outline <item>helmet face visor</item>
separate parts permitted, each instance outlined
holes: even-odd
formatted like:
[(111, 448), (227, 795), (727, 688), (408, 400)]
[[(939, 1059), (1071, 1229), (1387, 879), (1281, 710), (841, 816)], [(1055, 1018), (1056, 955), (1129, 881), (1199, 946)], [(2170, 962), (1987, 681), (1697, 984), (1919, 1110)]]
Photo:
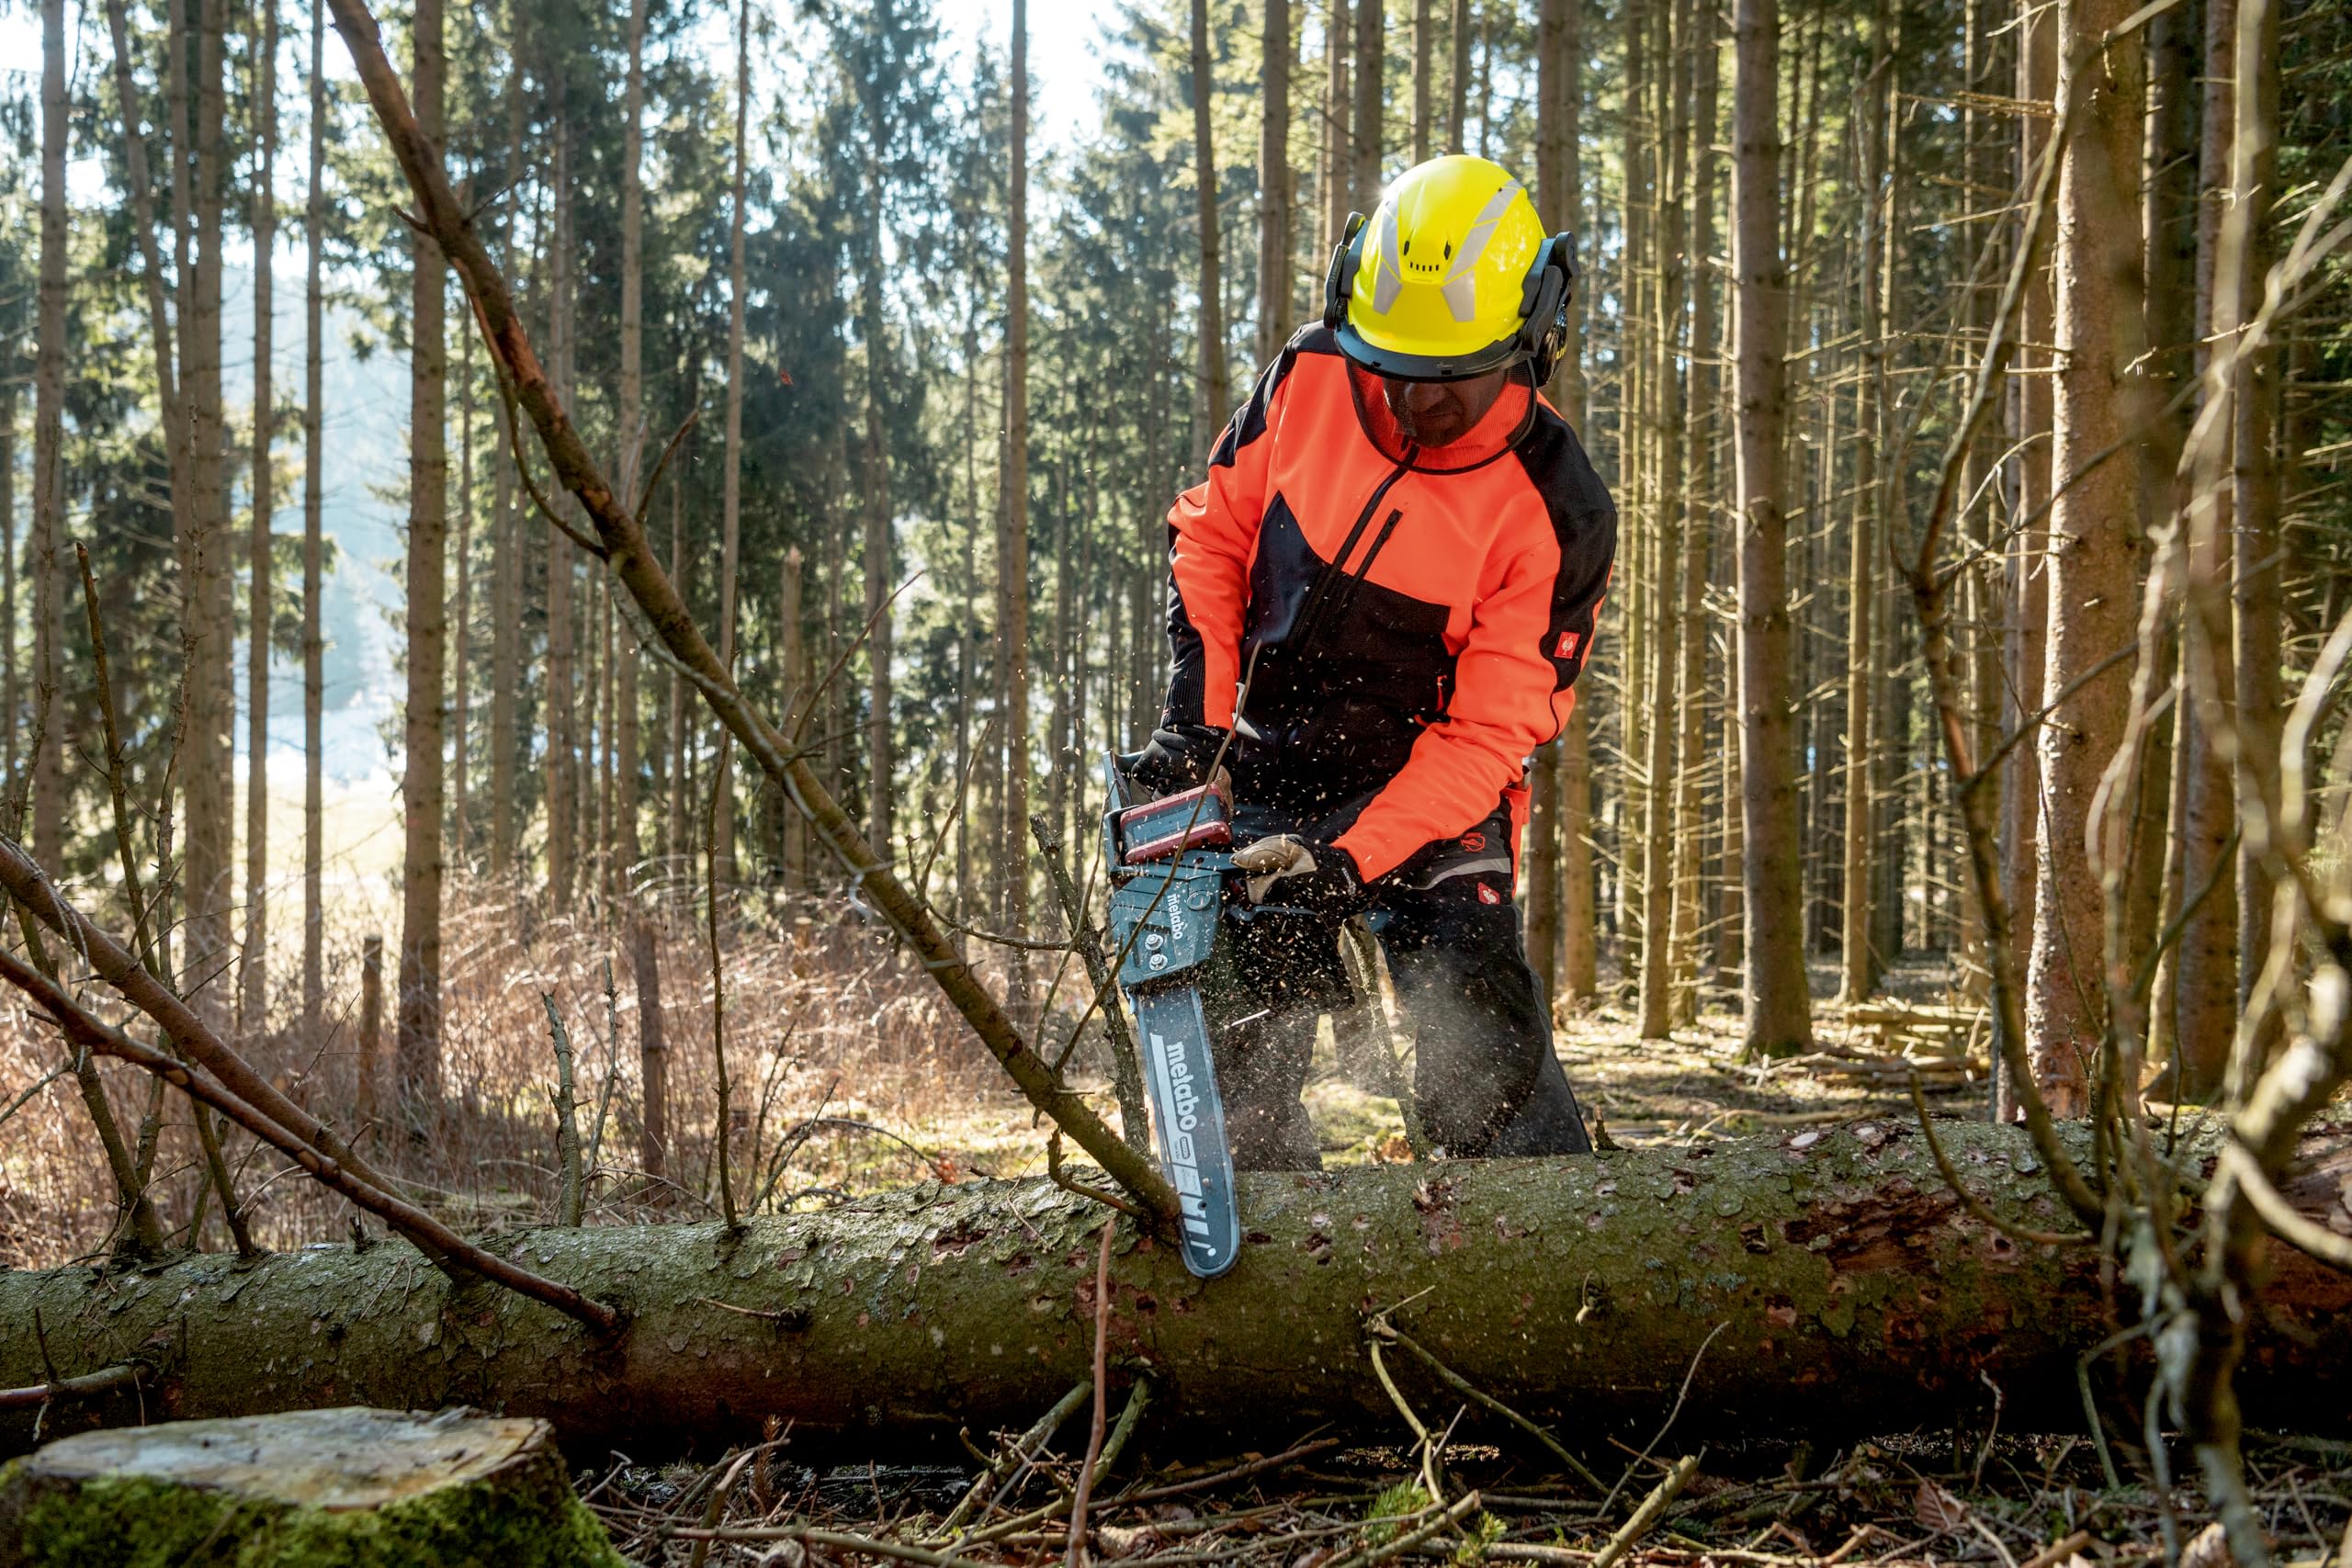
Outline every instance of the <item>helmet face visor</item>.
[(1336, 333), (1343, 354), (1352, 362), (1386, 379), (1420, 382), (1447, 382), (1471, 379), (1525, 362), (1528, 356), (1515, 333), (1463, 358), (1440, 358), (1387, 348), (1370, 341), (1358, 329), (1351, 313)]

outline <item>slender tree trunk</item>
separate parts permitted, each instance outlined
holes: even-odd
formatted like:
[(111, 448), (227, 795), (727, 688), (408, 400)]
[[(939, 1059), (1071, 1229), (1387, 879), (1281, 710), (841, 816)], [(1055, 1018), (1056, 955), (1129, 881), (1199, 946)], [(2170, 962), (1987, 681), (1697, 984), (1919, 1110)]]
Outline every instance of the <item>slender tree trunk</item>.
[[(1206, 443), (1230, 412), (1232, 401), (1221, 295), (1217, 197), (1218, 173), (1210, 119), (1216, 89), (1205, 0), (1191, 0), (1191, 73), (1199, 254), (1199, 309), (1198, 354), (1202, 406), (1196, 428), (1201, 443)], [(1016, 86), (1016, 110), (1025, 118), (1025, 86)], [(1025, 171), (1015, 170), (1012, 180), (1023, 193), (1025, 227)], [(1025, 818), (1021, 818), (1017, 829), (1025, 834)], [(1014, 0), (1017, 8), (1025, 9), (1025, 0)]]
[(1461, 154), (1466, 148), (1467, 94), (1470, 71), (1471, 0), (1452, 0), (1449, 37), (1451, 53), (1446, 150), (1450, 153)]
[(307, 195), (305, 216), (305, 333), (302, 651), (304, 693), (304, 810), (302, 1010), (304, 1040), (319, 1040), (325, 1005), (323, 966), (323, 700), (322, 374), (324, 204), (323, 188), (326, 102), (323, 71), (323, 5), (311, 6)]
[[(2182, 818), (2180, 883), (2184, 900), (2203, 890), (2202, 902), (2188, 912), (2175, 953), (2175, 1098), (2208, 1099), (2222, 1084), (2237, 1021), (2240, 964), (2238, 887), (2232, 863), (2236, 808), (2233, 771), (2192, 702), (2179, 716)], [(2215, 298), (2216, 263), (2224, 206), (2231, 190), (2230, 155), (2233, 132), (2237, 0), (2206, 0), (2195, 278), (2196, 319), (2194, 369), (2201, 383), (2213, 346), (2227, 329), (2230, 308)], [(2217, 651), (2205, 637), (2183, 638), (2183, 675), (2188, 692), (2218, 692), (2224, 712), (2235, 707), (2235, 680), (2214, 662)], [(2213, 540), (2192, 529), (2188, 545), (2189, 573), (2211, 581), (2226, 575), (2225, 564), (2209, 558), (2215, 542), (2233, 533), (2233, 486), (2211, 498), (2217, 516)]]
[[(622, 460), (618, 468), (624, 492), (641, 503), (652, 435), (645, 426), (641, 385), (643, 260), (642, 120), (644, 103), (643, 48), (649, 0), (631, 0), (625, 108), (622, 207), (623, 282), (621, 307), (618, 413)], [(616, 784), (616, 854), (625, 888), (642, 855), (639, 829), (640, 729), (640, 661), (633, 635), (621, 635), (617, 649), (617, 715), (614, 736)]]
[[(2242, 757), (2267, 759), (2278, 757), (2283, 711), (2281, 668), (2283, 654), (2282, 540), (2278, 463), (2273, 442), (2278, 422), (2280, 355), (2274, 341), (2235, 359), (2233, 368), (2234, 468), (2232, 543), (2236, 721)], [(2274, 0), (2243, 0), (2237, 13), (2231, 174), (2232, 201), (2247, 204), (2248, 239), (2239, 298), (2216, 301), (2233, 312), (2222, 324), (2234, 335), (2257, 312), (2271, 261), (2271, 213), (2278, 195), (2278, 20)], [(2257, 843), (2242, 834), (2237, 857), (2240, 1009), (2246, 1010), (2271, 950), (2272, 883)], [(2256, 1046), (2256, 1064), (2267, 1058), (2278, 1036), (2274, 1020)]]
[[(743, 372), (746, 300), (745, 244), (747, 186), (747, 142), (750, 82), (748, 0), (738, 6), (736, 96), (730, 201), (725, 452), (723, 462), (722, 542), (718, 585), (720, 632), (718, 657), (732, 669), (738, 646)], [(715, 787), (714, 876), (722, 886), (735, 880), (733, 790), (726, 747), (718, 758), (721, 774)], [(877, 667), (887, 668), (888, 642), (877, 624), (873, 656)], [(891, 852), (886, 835), (876, 836), (876, 853), (888, 856)], [(877, 192), (867, 194), (870, 203), (880, 200)]]
[[(1645, 722), (1650, 715), (1649, 681), (1654, 671), (1649, 603), (1652, 592), (1654, 409), (1650, 396), (1656, 367), (1649, 344), (1655, 327), (1653, 227), (1656, 164), (1649, 77), (1650, 13), (1641, 6), (1627, 6), (1622, 16), (1624, 30), (1621, 123), (1623, 180), (1621, 188), (1622, 289), (1618, 390), (1619, 504), (1624, 515), (1622, 674), (1621, 700), (1615, 709), (1618, 753), (1629, 771), (1647, 766)], [(1649, 932), (1648, 888), (1642, 884), (1645, 789), (1641, 779), (1630, 778), (1617, 821), (1615, 900), (1623, 970), (1636, 977)]]
[(1266, 0), (1261, 71), (1263, 84), (1259, 173), (1260, 211), (1257, 360), (1261, 366), (1272, 362), (1286, 339), (1294, 292), (1292, 235), (1294, 187), (1289, 154), (1291, 56), (1290, 0)]
[[(568, 538), (551, 523), (546, 528), (547, 718), (548, 737), (545, 778), (548, 894), (551, 910), (560, 917), (571, 912), (576, 874), (577, 819), (574, 667), (574, 549)], [(571, 237), (571, 129), (566, 112), (563, 77), (555, 73), (553, 175), (553, 230), (549, 244), (551, 381), (568, 407), (571, 397), (574, 359)], [(558, 497), (555, 503), (570, 514), (571, 502)]]
[(1411, 142), (1413, 164), (1419, 164), (1430, 157), (1432, 127), (1431, 118), (1433, 46), (1432, 0), (1413, 0), (1412, 41), (1413, 57)]
[(17, 468), (17, 364), (13, 347), (0, 360), (0, 795), (12, 801), (17, 796), (20, 700), (17, 637), (16, 471)]
[(892, 828), (896, 769), (892, 694), (893, 619), (890, 596), (894, 586), (893, 518), (888, 423), (890, 364), (885, 311), (880, 193), (883, 178), (879, 149), (888, 142), (887, 104), (877, 85), (869, 107), (869, 182), (873, 192), (866, 205), (867, 231), (862, 284), (862, 333), (865, 346), (865, 514), (864, 558), (869, 681), (868, 715), (868, 841), (879, 856), (893, 858)]
[[(999, 823), (1007, 924), (1016, 932), (1026, 930), (1029, 854), (1026, 841), (1029, 779), (1028, 602), (1029, 321), (1027, 262), (1029, 121), (1027, 0), (1013, 0), (1007, 321), (998, 650), (1005, 736), (1002, 808)], [(1215, 166), (1207, 137), (1206, 105), (1213, 87), (1205, 40), (1204, 0), (1193, 0), (1192, 54), (1195, 172), (1204, 187), (1196, 209), (1201, 226), (1201, 367), (1208, 406), (1222, 408), (1222, 387), (1207, 388), (1212, 368), (1221, 378), (1226, 355), (1217, 300)], [(1020, 953), (1007, 953), (1015, 997), (1025, 999), (1025, 968)]]
[(266, 766), (273, 605), (271, 528), (274, 499), (273, 271), (276, 228), (275, 161), (277, 148), (276, 75), (277, 21), (276, 0), (260, 0), (255, 26), (254, 144), (256, 165), (252, 194), (254, 373), (247, 671), (247, 784), (245, 827), (245, 908), (240, 966), (240, 1010), (245, 1031), (256, 1037), (267, 1027), (267, 846), (268, 795)]
[(1810, 1043), (1810, 1010), (1803, 945), (1802, 893), (1791, 726), (1790, 621), (1785, 581), (1786, 523), (1782, 509), (1786, 392), (1783, 348), (1789, 279), (1780, 247), (1779, 0), (1736, 0), (1734, 112), (1734, 269), (1737, 283), (1736, 444), (1739, 511), (1739, 679), (1747, 975), (1745, 1050), (1751, 1057), (1800, 1052)]
[[(2152, 378), (2166, 404), (2194, 381), (2198, 329), (2195, 280), (2198, 231), (2199, 100), (2196, 85), (2201, 55), (2196, 6), (2184, 5), (2151, 19), (2147, 31), (2149, 90), (2143, 174), (2147, 325)], [(2148, 790), (2150, 807), (2160, 815), (2159, 891), (2150, 914), (2156, 927), (2169, 926), (2181, 910), (2188, 840), (2187, 786), (2196, 733), (2187, 694), (2166, 715), (2169, 736), (2151, 738), (2151, 760), (2164, 759), (2165, 788)], [(2170, 409), (2154, 426), (2143, 507), (2153, 533), (2185, 522), (2187, 495), (2176, 474), (2188, 428), (2188, 409)], [(2174, 1061), (2177, 1055), (2177, 945), (2162, 953), (2150, 994), (2146, 1056), (2151, 1061)], [(2177, 636), (2171, 639), (2176, 668), (2187, 652)], [(2150, 942), (2135, 930), (2132, 950), (2146, 952)]]
[(2051, 511), (2051, 604), (2065, 610), (2052, 615), (2045, 653), (2041, 702), (2055, 708), (2038, 738), (2046, 797), (2035, 932), (2026, 997), (2030, 1053), (2037, 1079), (2055, 1115), (2081, 1115), (2088, 1109), (2089, 1066), (2103, 1028), (2103, 899), (2099, 882), (2082, 859), (2099, 780), (2121, 737), (2131, 671), (2120, 663), (2076, 686), (2099, 661), (2133, 639), (2138, 545), (2136, 475), (2128, 458), (2107, 461), (2108, 449), (2125, 438), (2142, 308), (2137, 186), (2143, 101), (2137, 48), (2089, 49), (2131, 11), (2125, 0), (2061, 0), (2057, 40), (2061, 118), (2071, 102), (2078, 118), (2063, 154), (2056, 226), (2056, 369), (2052, 463), (2062, 486)]
[(1711, 258), (1715, 239), (1713, 147), (1718, 128), (1720, 53), (1715, 6), (1702, 3), (1693, 6), (1690, 71), (1693, 129), (1689, 284), (1691, 306), (1685, 444), (1680, 458), (1688, 497), (1684, 519), (1679, 643), (1680, 656), (1672, 934), (1673, 1022), (1694, 1025), (1698, 1016), (1697, 946), (1702, 901), (1703, 781), (1706, 769), (1704, 721), (1708, 622), (1705, 601), (1715, 505), (1715, 417), (1721, 395), (1713, 362), (1723, 347)]
[(1860, 262), (1863, 368), (1859, 381), (1847, 589), (1845, 805), (1843, 830), (1840, 999), (1849, 1006), (1860, 1005), (1875, 989), (1880, 967), (1872, 942), (1874, 854), (1878, 826), (1873, 801), (1874, 714), (1878, 685), (1872, 622), (1881, 581), (1879, 530), (1883, 496), (1878, 465), (1886, 420), (1888, 341), (1883, 268), (1889, 207), (1887, 186), (1890, 133), (1893, 18), (1888, 0), (1876, 0), (1872, 14), (1872, 58), (1860, 108), (1862, 148), (1862, 222), (1856, 247)]
[[(445, 321), (446, 264), (436, 244), (421, 231), (412, 234), (413, 274), (410, 522), (406, 581), (407, 623), (402, 927), (397, 982), (396, 1049), (402, 1114), (413, 1131), (430, 1125), (441, 1098), (440, 970), (446, 690), (447, 473), (446, 444), (447, 360)], [(441, 0), (416, 0), (413, 14), (413, 96), (419, 130), (438, 149), (445, 135), (443, 100), (447, 64), (443, 48)]]
[[(2022, 523), (2009, 558), (2013, 607), (2007, 637), (2008, 689), (2015, 694), (2006, 718), (2012, 729), (2040, 712), (2050, 614), (2049, 525), (2046, 510), (2052, 492), (2051, 430), (2053, 398), (2054, 293), (2048, 262), (2041, 254), (2030, 258), (2023, 309), (2015, 399), (2016, 509)], [(2013, 916), (2013, 969), (2021, 976), (2030, 971), (2032, 933), (2040, 923), (2038, 870), (2043, 826), (2043, 784), (2038, 748), (2026, 744), (2012, 751), (2004, 777), (2003, 882)], [(2019, 0), (2018, 97), (2035, 105), (2053, 105), (2057, 92), (2056, 21), (2052, 9), (2032, 0)], [(2050, 134), (2050, 121), (2030, 112), (2020, 117), (2019, 190), (2030, 189)], [(1996, 1114), (2006, 1121), (2016, 1113), (2015, 1087), (2002, 1078), (1996, 1088)]]
[(1351, 129), (1351, 0), (1330, 0), (1323, 36), (1326, 71), (1319, 143), (1323, 215), (1323, 250), (1338, 245), (1353, 204), (1354, 160)]
[[(1527, 951), (1548, 999), (1571, 1002), (1589, 1000), (1589, 988), (1562, 984), (1561, 963), (1564, 942), (1589, 942), (1589, 894), (1572, 893), (1563, 857), (1566, 840), (1589, 829), (1579, 810), (1571, 812), (1563, 766), (1569, 730), (1581, 732), (1588, 722), (1579, 704), (1564, 725), (1562, 737), (1536, 751), (1530, 775), (1531, 807), (1527, 840), (1522, 854)], [(1554, 231), (1577, 229), (1576, 119), (1578, 62), (1572, 54), (1577, 0), (1544, 0), (1536, 35), (1538, 93), (1535, 197), (1544, 223)], [(1555, 377), (1550, 394), (1574, 427), (1583, 425), (1578, 363), (1583, 345), (1572, 328), (1570, 349)], [(1467, 29), (1465, 6), (1456, 17), (1453, 140), (1458, 144), (1466, 90)], [(1580, 936), (1568, 936), (1568, 913), (1580, 911), (1588, 926)], [(1577, 400), (1564, 396), (1573, 387)]]
[[(807, 694), (802, 690), (808, 678), (802, 614), (804, 561), (802, 549), (797, 544), (785, 549), (780, 568), (779, 586), (778, 657), (781, 682), (787, 696), (786, 713), (797, 714)], [(784, 887), (796, 891), (801, 885), (806, 870), (801, 852), (804, 840), (803, 823), (797, 811), (786, 810), (780, 845), (779, 878)]]
[(1385, 45), (1384, 25), (1384, 0), (1354, 0), (1356, 58), (1354, 65), (1354, 118), (1351, 143), (1351, 187), (1354, 209), (1369, 215), (1377, 205), (1382, 185), (1381, 173), (1384, 135)]
[(1652, 382), (1658, 416), (1657, 436), (1658, 486), (1655, 536), (1656, 565), (1649, 597), (1653, 662), (1646, 739), (1645, 833), (1642, 845), (1645, 920), (1638, 1027), (1643, 1039), (1665, 1039), (1671, 1029), (1673, 981), (1675, 763), (1680, 728), (1680, 583), (1689, 469), (1683, 463), (1687, 412), (1675, 380), (1686, 310), (1685, 280), (1690, 95), (1683, 90), (1689, 81), (1690, 4), (1681, 0), (1660, 18), (1671, 25), (1670, 45), (1659, 62), (1660, 96), (1668, 112), (1657, 219), (1658, 307)]
[(66, 330), (69, 311), (67, 257), (70, 236), (66, 186), (67, 118), (63, 0), (42, 0), (41, 174), (36, 342), (32, 557), (34, 575), (34, 684), (38, 714), (31, 780), (34, 855), (45, 868), (62, 868), (64, 755), (57, 694), (61, 677), (62, 581), (58, 558), (64, 530), (65, 475), (63, 454)]
[(461, 316), (458, 332), (460, 352), (457, 379), (459, 450), (456, 541), (453, 553), (455, 581), (450, 628), (449, 672), (450, 729), (448, 748), (449, 811), (447, 819), (453, 857), (461, 871), (470, 872), (472, 841), (469, 825), (469, 745), (474, 482), (473, 333), (469, 319)]
[[(492, 878), (506, 878), (514, 873), (518, 828), (514, 784), (519, 747), (517, 701), (521, 679), (523, 552), (512, 444), (501, 416), (500, 453), (493, 464), (492, 604), (490, 738), (491, 826), (490, 869)], [(506, 131), (505, 179), (519, 188), (526, 170), (523, 145), (524, 11), (517, 7), (504, 88)], [(520, 236), (519, 225), (511, 216), (502, 224), (503, 240), (511, 255)]]
[[(684, 852), (686, 823), (690, 820), (687, 784), (690, 730), (684, 677), (673, 672), (668, 686), (666, 743), (670, 762), (670, 794), (665, 853), (673, 863), (680, 862)], [(683, 598), (686, 596), (691, 581), (684, 521), (682, 476), (673, 473), (670, 483), (670, 560), (672, 579)], [(700, 406), (697, 386), (688, 406)]]
[(189, 725), (180, 775), (185, 779), (185, 976), (201, 1017), (219, 1029), (228, 1021), (227, 988), (216, 980), (225, 964), (232, 901), (233, 709), (226, 462), (228, 435), (222, 402), (222, 237), (228, 161), (224, 147), (223, 62), (225, 0), (200, 0), (196, 47), (193, 269), (183, 356), (193, 447), (191, 518), (183, 553), (192, 668), (188, 683)]

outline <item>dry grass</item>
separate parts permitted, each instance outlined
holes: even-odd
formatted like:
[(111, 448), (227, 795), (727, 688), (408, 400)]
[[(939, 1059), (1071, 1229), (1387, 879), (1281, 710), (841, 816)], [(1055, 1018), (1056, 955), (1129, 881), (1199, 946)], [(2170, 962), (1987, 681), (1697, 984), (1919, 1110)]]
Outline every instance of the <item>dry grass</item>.
[[(387, 953), (377, 1119), (362, 1118), (359, 948), (397, 907), (381, 872), (342, 877), (328, 944), (328, 1021), (318, 1040), (300, 1038), (299, 954), (280, 930), (268, 1026), (242, 1033), (243, 1049), (294, 1100), (356, 1133), (362, 1147), (417, 1185), (454, 1224), (481, 1232), (552, 1219), (558, 1194), (554, 1062), (544, 998), (551, 998), (577, 1054), (581, 1134), (600, 1154), (587, 1196), (590, 1223), (629, 1223), (713, 1213), (718, 1202), (710, 965), (698, 893), (684, 877), (653, 890), (673, 1111), (666, 1183), (644, 1175), (637, 987), (608, 904), (591, 891), (569, 919), (548, 918), (533, 893), (481, 880), (452, 885), (444, 937), (444, 1113), (420, 1140), (390, 1116), (394, 953)], [(854, 916), (744, 890), (722, 931), (729, 1061), (734, 1089), (729, 1156), (740, 1201), (786, 1209), (927, 1177), (1042, 1173), (1045, 1141), (1029, 1110), (912, 964)], [(1763, 1075), (1736, 1064), (1736, 1021), (1713, 1011), (1669, 1042), (1640, 1042), (1623, 1014), (1607, 1007), (1564, 1026), (1559, 1047), (1585, 1102), (1626, 1144), (1706, 1138), (1752, 1127), (1888, 1111), (1903, 1103), (1899, 1081), (1854, 1079), (1815, 1065)], [(0, 1264), (38, 1268), (98, 1253), (110, 1243), (117, 1208), (71, 1079), (41, 1088), (0, 1130)], [(258, 1242), (278, 1249), (348, 1235), (348, 1207), (237, 1134), (227, 1145)], [(1406, 1157), (1396, 1104), (1353, 1086), (1338, 1071), (1327, 1030), (1308, 1100), (1331, 1163)], [(0, 1108), (34, 1086), (61, 1061), (55, 1038), (12, 998), (0, 998)], [(168, 1231), (185, 1231), (198, 1191), (195, 1140), (184, 1101), (164, 1099), (155, 1189)], [(1035, 988), (1053, 1008), (1041, 1033), (1051, 1045), (1066, 1040), (1086, 989), (1075, 964), (1040, 962)], [(119, 1121), (135, 1131), (152, 1106), (148, 1084), (112, 1063), (103, 1068)], [(1094, 1032), (1073, 1060), (1075, 1076), (1114, 1116)], [(194, 1246), (227, 1247), (216, 1209)], [(1937, 984), (1939, 969), (1906, 975), (1915, 988)], [(601, 1142), (594, 1121), (610, 1085)]]

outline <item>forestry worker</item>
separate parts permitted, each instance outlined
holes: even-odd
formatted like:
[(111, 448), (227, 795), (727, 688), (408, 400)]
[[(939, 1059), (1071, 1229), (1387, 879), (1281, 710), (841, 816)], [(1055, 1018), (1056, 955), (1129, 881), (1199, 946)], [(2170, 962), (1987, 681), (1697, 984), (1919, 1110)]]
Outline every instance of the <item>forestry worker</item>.
[(1417, 1042), (1417, 1097), (1430, 1139), (1455, 1157), (1581, 1153), (1590, 1145), (1554, 1047), (1546, 1001), (1525, 954), (1515, 893), (1529, 759), (1567, 719), (1614, 561), (1616, 511), (1576, 434), (1540, 392), (1566, 345), (1574, 237), (1546, 235), (1524, 187), (1496, 163), (1457, 154), (1419, 164), (1386, 190), (1370, 223), (1352, 216), (1326, 277), (1324, 319), (1291, 339), (1219, 437), (1204, 482), (1180, 495), (1170, 513), (1172, 675), (1162, 717), (1136, 774), (1163, 790), (1200, 783), (1223, 750), (1250, 898), (1313, 914), (1246, 923), (1237, 967), (1257, 1009), (1215, 1043), (1233, 1153), (1241, 1168), (1316, 1168), (1318, 1149), (1301, 1100), (1318, 1014), (1346, 1007), (1351, 988), (1338, 946), (1341, 921), (1361, 911), (1381, 943)]

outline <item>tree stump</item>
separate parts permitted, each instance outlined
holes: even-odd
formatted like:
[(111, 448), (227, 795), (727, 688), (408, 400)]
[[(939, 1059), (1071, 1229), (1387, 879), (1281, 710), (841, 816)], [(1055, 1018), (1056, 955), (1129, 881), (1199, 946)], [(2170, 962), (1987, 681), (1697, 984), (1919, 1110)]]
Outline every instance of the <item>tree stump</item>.
[(62, 1439), (0, 1471), (0, 1568), (145, 1568), (192, 1562), (232, 1563), (248, 1568), (624, 1568), (599, 1525), (573, 1494), (547, 1422), (453, 1411), (434, 1415), (350, 1407), (87, 1432)]

